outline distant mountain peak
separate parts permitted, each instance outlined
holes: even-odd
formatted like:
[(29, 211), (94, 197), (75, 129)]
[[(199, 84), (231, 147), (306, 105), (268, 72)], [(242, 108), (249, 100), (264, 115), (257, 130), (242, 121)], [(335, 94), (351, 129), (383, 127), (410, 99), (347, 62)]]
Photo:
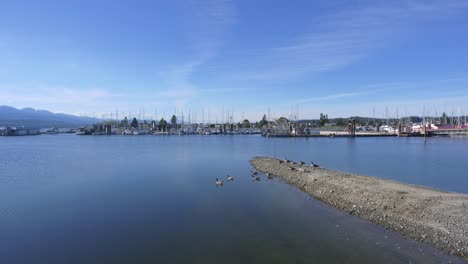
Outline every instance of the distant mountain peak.
[(15, 108), (10, 106), (2, 105), (1, 104), (0, 109), (2, 109), (17, 110), (19, 110)]
[(21, 109), (21, 111), (35, 112), (36, 110), (34, 108), (30, 108), (29, 107)]
[(79, 127), (84, 125), (88, 125), (93, 123), (95, 119), (91, 117), (82, 117), (65, 114), (55, 113), (45, 110), (38, 110), (28, 107), (21, 109), (19, 109), (9, 106), (4, 105), (0, 107), (0, 126), (13, 126), (29, 128), (38, 128), (53, 127), (64, 128)]

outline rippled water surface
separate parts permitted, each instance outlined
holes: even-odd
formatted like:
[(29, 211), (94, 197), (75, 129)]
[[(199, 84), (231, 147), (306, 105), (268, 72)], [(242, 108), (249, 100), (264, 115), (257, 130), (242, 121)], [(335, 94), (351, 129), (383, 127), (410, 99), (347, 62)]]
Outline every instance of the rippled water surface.
[[(431, 138), (427, 145), (419, 138), (361, 138), (357, 139), (335, 138), (264, 138), (257, 136), (104, 136), (45, 135), (29, 137), (0, 137), (0, 263), (450, 263), (461, 263), (460, 259), (443, 254), (429, 246), (404, 238), (397, 234), (336, 210), (310, 198), (293, 187), (277, 179), (252, 182), (249, 175), (250, 168), (249, 159), (257, 155), (268, 155), (315, 162), (325, 167), (343, 171), (375, 176), (452, 191), (468, 193), (467, 138)], [(215, 187), (215, 177), (225, 180), (224, 187)], [(227, 173), (235, 177), (234, 182), (226, 182)]]

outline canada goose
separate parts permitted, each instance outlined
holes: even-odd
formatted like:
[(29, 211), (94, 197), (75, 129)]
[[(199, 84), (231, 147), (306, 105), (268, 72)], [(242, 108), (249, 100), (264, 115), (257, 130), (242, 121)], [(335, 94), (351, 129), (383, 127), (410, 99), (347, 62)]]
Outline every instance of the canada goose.
[(284, 163), (284, 161), (282, 160), (278, 160), (279, 165), (280, 164)]
[(252, 181), (258, 181), (261, 179), (259, 177), (252, 174), (251, 177), (252, 177)]
[(228, 175), (227, 176), (227, 180), (229, 181), (233, 181), (234, 179), (232, 176)]
[(274, 178), (273, 177), (273, 175), (271, 173), (267, 172), (266, 175), (268, 179)]
[(259, 173), (256, 171), (251, 171), (251, 175), (257, 175)]
[(293, 171), (297, 170), (293, 167), (290, 167), (288, 168), (292, 171)]
[(315, 164), (312, 160), (311, 162), (311, 166), (315, 168), (319, 168), (319, 165)]
[(215, 181), (216, 185), (217, 186), (223, 186), (223, 181), (222, 181), (217, 178), (216, 179), (216, 183)]
[(305, 162), (301, 161), (298, 163), (301, 165), (305, 165)]

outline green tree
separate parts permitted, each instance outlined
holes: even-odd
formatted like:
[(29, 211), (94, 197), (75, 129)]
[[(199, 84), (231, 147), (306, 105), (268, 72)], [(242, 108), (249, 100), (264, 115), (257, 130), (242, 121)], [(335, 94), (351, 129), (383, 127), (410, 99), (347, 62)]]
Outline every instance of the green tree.
[(339, 126), (343, 126), (344, 124), (344, 122), (342, 118), (338, 118), (336, 121), (336, 125)]
[(248, 119), (247, 119), (243, 120), (243, 121), (241, 125), (243, 128), (250, 128), (251, 126), (251, 125)]
[(448, 117), (446, 113), (444, 112), (441, 117), (441, 123), (444, 124), (448, 124)]
[(171, 118), (171, 124), (173, 128), (176, 128), (177, 123), (177, 119), (175, 115), (174, 114)]
[(127, 116), (126, 118), (125, 116), (124, 120), (121, 121), (121, 126), (126, 127), (128, 127), (129, 124)]
[(162, 119), (159, 122), (158, 127), (159, 131), (166, 131), (167, 123), (166, 119), (165, 121), (164, 118), (160, 118)]
[(131, 123), (131, 125), (133, 128), (137, 128), (138, 126), (138, 122), (136, 118), (134, 117)]
[(319, 125), (322, 126), (323, 126), (327, 123), (329, 122), (328, 117), (328, 115), (326, 114), (320, 113)]
[(269, 124), (268, 123), (265, 113), (262, 119), (258, 124), (258, 127), (263, 127)]
[(284, 128), (288, 127), (290, 123), (288, 119), (284, 117), (279, 117), (281, 118), (276, 119), (276, 123), (280, 126)]

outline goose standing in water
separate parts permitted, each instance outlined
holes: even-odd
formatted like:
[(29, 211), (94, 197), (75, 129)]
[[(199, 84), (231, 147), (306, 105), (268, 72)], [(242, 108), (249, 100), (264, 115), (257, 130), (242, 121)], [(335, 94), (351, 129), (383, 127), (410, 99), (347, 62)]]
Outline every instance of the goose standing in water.
[(234, 181), (234, 178), (232, 176), (228, 175), (227, 176), (227, 181)]
[(271, 173), (267, 172), (266, 175), (268, 179), (272, 179), (273, 177), (273, 175)]
[(258, 172), (256, 171), (252, 171), (251, 169), (251, 175), (253, 176), (254, 175), (258, 175)]
[(219, 186), (223, 186), (223, 181), (222, 181), (217, 178), (216, 179), (216, 183), (215, 181), (217, 188)]

